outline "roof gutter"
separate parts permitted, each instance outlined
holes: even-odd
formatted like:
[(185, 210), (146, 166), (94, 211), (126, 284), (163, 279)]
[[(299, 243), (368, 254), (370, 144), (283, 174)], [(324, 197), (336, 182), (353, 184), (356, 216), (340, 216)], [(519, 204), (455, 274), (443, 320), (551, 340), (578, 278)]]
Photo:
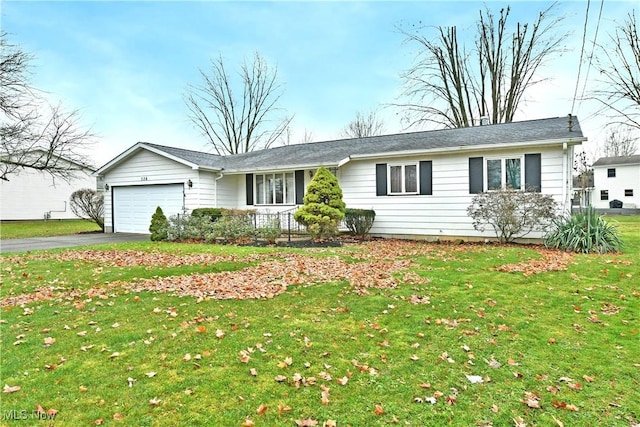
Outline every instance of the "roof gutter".
[(364, 154), (356, 154), (349, 156), (349, 160), (361, 160), (381, 158), (402, 157), (429, 154), (450, 154), (456, 152), (463, 152), (494, 151), (507, 149), (516, 149), (524, 147), (528, 147), (565, 144), (573, 146), (588, 140), (585, 136), (580, 138), (568, 138), (526, 142), (524, 143), (489, 144), (470, 146), (446, 147), (430, 149), (411, 150), (392, 152), (387, 152)]

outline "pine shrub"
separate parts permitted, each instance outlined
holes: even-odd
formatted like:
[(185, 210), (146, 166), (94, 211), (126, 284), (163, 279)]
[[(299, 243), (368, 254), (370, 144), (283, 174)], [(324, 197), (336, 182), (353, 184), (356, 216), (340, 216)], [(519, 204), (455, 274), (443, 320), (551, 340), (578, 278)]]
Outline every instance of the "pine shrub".
[(306, 227), (312, 237), (321, 239), (334, 237), (337, 233), (338, 229), (338, 225), (344, 217), (346, 206), (342, 199), (343, 194), (337, 179), (330, 171), (321, 166), (317, 171), (310, 183), (308, 184), (304, 198), (304, 205), (297, 210), (294, 215), (295, 220)]
[(161, 208), (158, 206), (155, 212), (152, 216), (150, 225), (149, 230), (151, 233), (150, 239), (153, 241), (159, 241), (166, 240), (168, 236), (167, 234), (168, 230), (168, 221)]

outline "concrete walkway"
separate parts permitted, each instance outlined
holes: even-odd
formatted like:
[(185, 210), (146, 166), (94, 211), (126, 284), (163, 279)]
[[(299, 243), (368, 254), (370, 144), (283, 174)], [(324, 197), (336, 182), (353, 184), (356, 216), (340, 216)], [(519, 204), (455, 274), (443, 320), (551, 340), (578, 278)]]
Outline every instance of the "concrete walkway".
[(149, 234), (118, 233), (89, 233), (85, 234), (80, 234), (61, 236), (32, 238), (0, 240), (0, 253), (19, 252), (81, 246), (87, 245), (136, 241), (144, 241), (149, 240)]

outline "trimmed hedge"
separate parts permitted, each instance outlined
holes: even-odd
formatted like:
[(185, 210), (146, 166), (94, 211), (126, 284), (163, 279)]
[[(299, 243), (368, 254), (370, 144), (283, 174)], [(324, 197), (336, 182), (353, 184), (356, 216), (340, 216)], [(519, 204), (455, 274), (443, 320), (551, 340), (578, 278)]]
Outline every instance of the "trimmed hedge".
[(376, 215), (374, 210), (364, 209), (359, 209), (347, 208), (345, 211), (345, 215), (344, 222), (352, 235), (363, 237), (367, 235), (372, 227)]
[(200, 218), (205, 217), (209, 217), (214, 222), (219, 219), (222, 215), (223, 209), (219, 208), (197, 208), (192, 210), (191, 215), (193, 217)]

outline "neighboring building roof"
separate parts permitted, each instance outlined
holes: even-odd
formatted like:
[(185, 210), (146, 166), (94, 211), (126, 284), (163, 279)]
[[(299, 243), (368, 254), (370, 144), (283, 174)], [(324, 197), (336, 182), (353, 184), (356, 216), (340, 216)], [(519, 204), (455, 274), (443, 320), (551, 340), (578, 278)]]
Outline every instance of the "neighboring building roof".
[(462, 128), (425, 131), (368, 137), (299, 144), (277, 147), (240, 154), (223, 156), (147, 143), (138, 143), (99, 169), (96, 174), (102, 173), (133, 153), (138, 148), (147, 148), (157, 152), (164, 152), (168, 156), (196, 168), (201, 167), (212, 170), (223, 170), (227, 172), (240, 172), (266, 170), (312, 168), (320, 166), (338, 166), (354, 158), (417, 154), (425, 152), (437, 153), (457, 149), (477, 150), (505, 146), (566, 142), (578, 144), (587, 139), (583, 136), (577, 117), (571, 117), (571, 129), (568, 117), (553, 118)]
[(618, 165), (625, 165), (640, 164), (640, 155), (631, 155), (633, 156), (609, 157), (603, 157), (599, 159), (593, 163), (593, 167), (609, 166)]

